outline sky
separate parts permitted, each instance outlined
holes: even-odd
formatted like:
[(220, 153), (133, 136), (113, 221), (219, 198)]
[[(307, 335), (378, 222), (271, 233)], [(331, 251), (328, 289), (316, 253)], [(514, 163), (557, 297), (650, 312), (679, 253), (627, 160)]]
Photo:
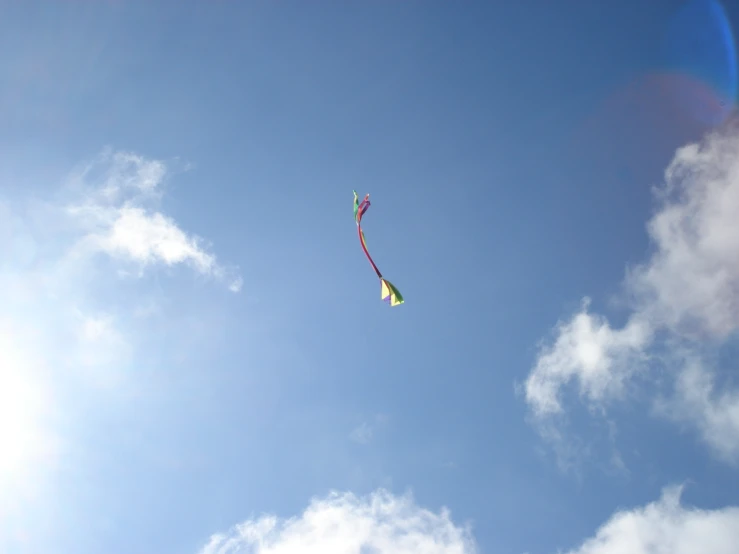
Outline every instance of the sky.
[[(0, 550), (9, 554), (314, 554), (731, 554), (739, 538), (739, 115), (737, 111), (737, 6), (715, 0), (451, 2), (447, 0), (357, 1), (200, 0), (6, 1), (0, 22)], [(372, 199), (362, 224), (373, 259), (406, 299), (400, 307), (383, 304), (377, 278), (362, 252), (351, 213), (352, 191)]]

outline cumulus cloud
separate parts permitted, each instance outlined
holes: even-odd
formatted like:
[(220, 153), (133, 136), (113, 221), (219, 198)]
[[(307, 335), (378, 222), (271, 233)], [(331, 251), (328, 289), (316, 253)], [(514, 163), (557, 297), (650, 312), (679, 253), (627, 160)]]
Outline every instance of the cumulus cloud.
[(267, 515), (241, 523), (227, 533), (213, 535), (199, 554), (369, 554), (474, 554), (477, 549), (469, 527), (462, 527), (452, 521), (448, 509), (435, 513), (417, 506), (409, 495), (399, 497), (380, 489), (369, 496), (360, 498), (350, 493), (333, 493), (323, 499), (314, 499), (302, 514), (288, 519)]
[(661, 499), (644, 507), (616, 512), (597, 532), (594, 537), (589, 539), (577, 548), (569, 551), (568, 554), (733, 554), (739, 541), (739, 508), (731, 507), (715, 510), (700, 510), (682, 505), (681, 500), (682, 487), (669, 487), (664, 490)]
[(665, 327), (673, 332), (690, 337), (700, 336), (722, 340), (739, 327), (739, 228), (739, 129), (709, 135), (703, 144), (692, 144), (678, 150), (665, 175), (665, 185), (659, 192), (661, 207), (648, 224), (649, 233), (656, 250), (648, 263), (639, 266), (627, 276), (627, 285), (634, 296), (637, 309), (645, 313), (655, 327)]
[[(604, 408), (609, 401), (623, 396), (624, 388), (635, 376), (657, 366), (666, 367), (672, 377), (672, 397), (660, 400), (657, 413), (692, 424), (713, 451), (726, 460), (739, 461), (739, 392), (717, 393), (714, 389), (714, 368), (705, 356), (706, 349), (717, 349), (727, 341), (734, 340), (739, 329), (739, 153), (739, 128), (733, 126), (711, 134), (701, 144), (692, 144), (679, 149), (665, 173), (665, 183), (655, 191), (659, 206), (646, 227), (655, 250), (647, 261), (627, 271), (624, 282), (627, 305), (632, 310), (627, 325), (614, 329), (606, 318), (588, 312), (586, 301), (581, 311), (555, 329), (556, 339), (543, 346), (523, 388), (534, 418), (542, 429), (552, 429), (548, 419), (562, 412), (561, 394), (568, 383), (577, 383), (581, 396), (592, 406)], [(661, 353), (675, 348), (691, 362), (674, 355), (667, 357)]]

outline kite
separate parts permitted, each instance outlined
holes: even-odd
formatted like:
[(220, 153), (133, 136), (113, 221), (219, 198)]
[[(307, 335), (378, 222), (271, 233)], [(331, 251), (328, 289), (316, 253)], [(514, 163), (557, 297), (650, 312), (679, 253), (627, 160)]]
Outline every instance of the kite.
[(363, 232), (361, 228), (361, 218), (370, 206), (369, 195), (368, 193), (360, 204), (356, 191), (353, 191), (354, 195), (354, 216), (357, 226), (358, 234), (363, 251), (381, 282), (381, 298), (391, 306), (396, 306), (404, 303), (404, 300), (400, 292), (386, 279), (383, 276), (372, 259), (367, 249), (366, 243)]

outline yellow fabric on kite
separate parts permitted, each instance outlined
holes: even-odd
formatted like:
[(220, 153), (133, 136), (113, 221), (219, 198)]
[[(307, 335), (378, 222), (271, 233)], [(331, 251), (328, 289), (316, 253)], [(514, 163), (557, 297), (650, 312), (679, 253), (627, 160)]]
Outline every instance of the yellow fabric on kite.
[(385, 279), (382, 279), (381, 292), (381, 299), (384, 300), (390, 304), (390, 306), (396, 306), (404, 303), (404, 299), (400, 293), (390, 282)]

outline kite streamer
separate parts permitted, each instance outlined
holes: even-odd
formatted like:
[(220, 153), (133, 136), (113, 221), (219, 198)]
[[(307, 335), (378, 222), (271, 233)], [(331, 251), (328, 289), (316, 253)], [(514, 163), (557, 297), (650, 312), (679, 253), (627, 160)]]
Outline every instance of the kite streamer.
[(401, 294), (394, 285), (384, 278), (374, 262), (368, 251), (364, 235), (361, 226), (361, 218), (370, 206), (369, 195), (368, 193), (360, 204), (356, 191), (353, 191), (354, 195), (354, 216), (357, 227), (360, 243), (365, 254), (381, 283), (381, 298), (391, 306), (395, 306), (405, 303)]

